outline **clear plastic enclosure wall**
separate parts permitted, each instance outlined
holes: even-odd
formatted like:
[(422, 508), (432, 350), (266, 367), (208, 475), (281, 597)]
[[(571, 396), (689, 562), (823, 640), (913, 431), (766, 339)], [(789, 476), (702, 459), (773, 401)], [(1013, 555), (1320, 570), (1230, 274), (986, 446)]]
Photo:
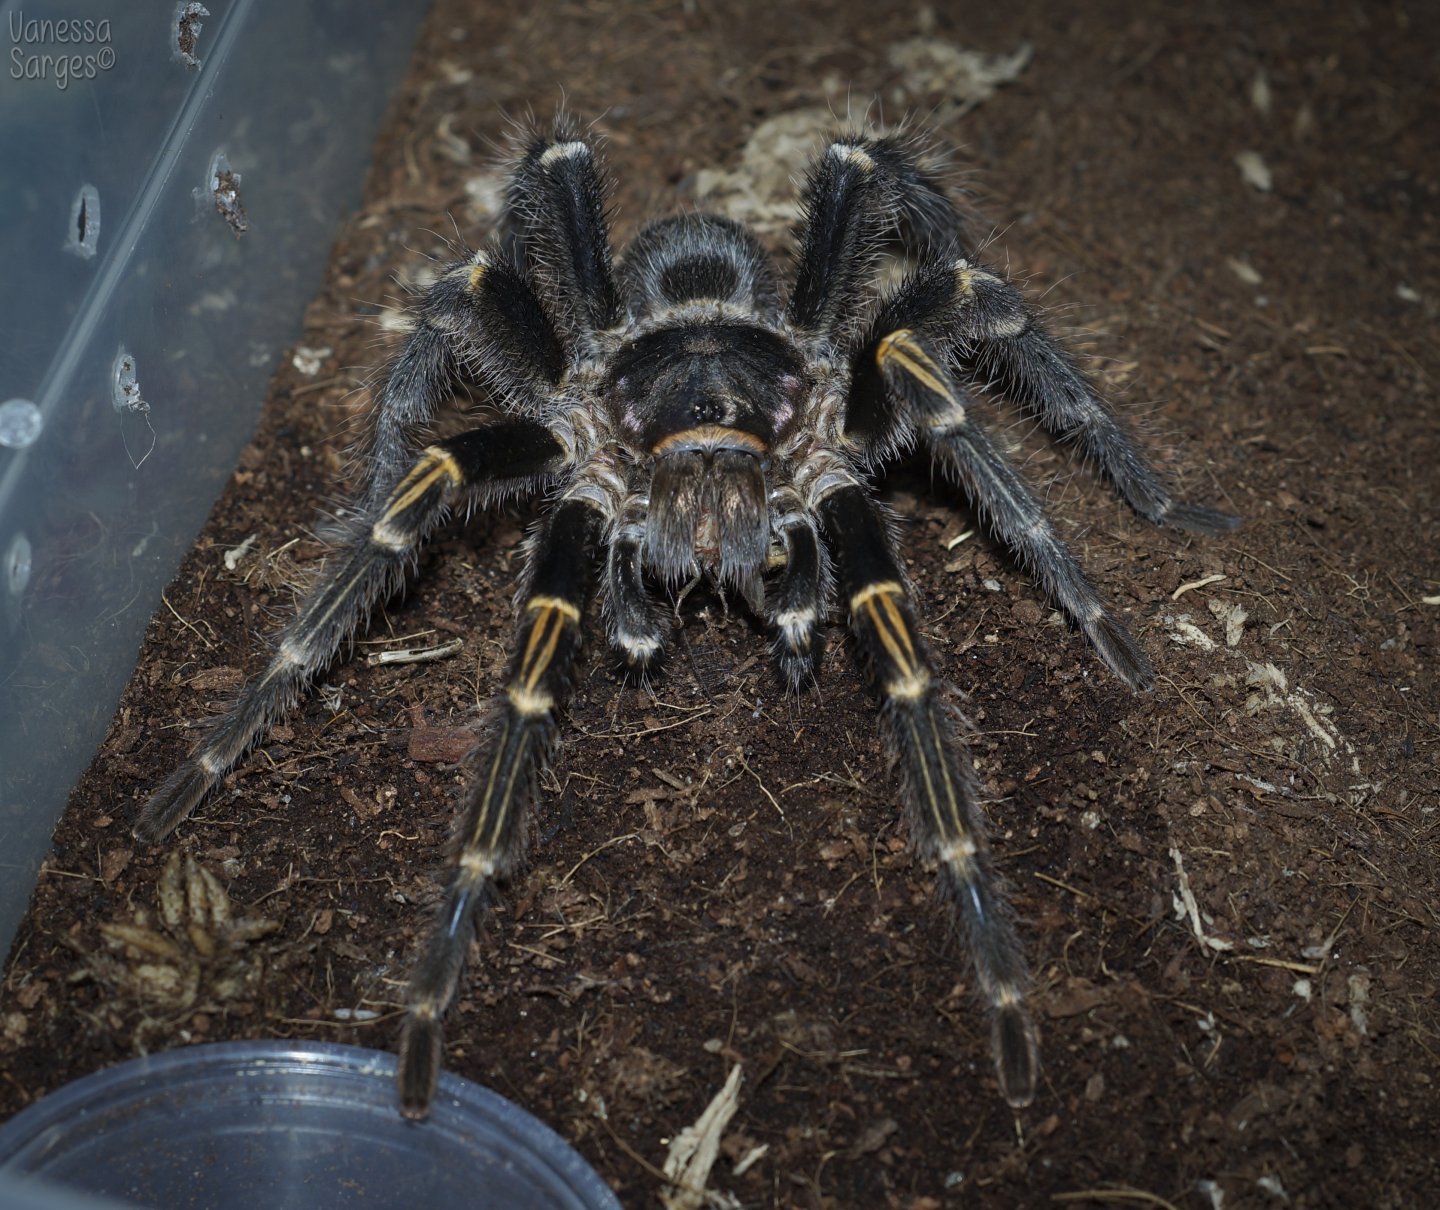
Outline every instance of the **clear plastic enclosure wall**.
[(201, 526), (253, 428), (268, 379), (318, 285), (339, 218), (354, 207), (387, 96), (404, 68), (426, 5), (420, 0), (99, 0), (0, 3), (0, 263), (5, 267), (0, 292), (0, 953), (7, 952), (71, 786), (99, 743), (162, 590)]

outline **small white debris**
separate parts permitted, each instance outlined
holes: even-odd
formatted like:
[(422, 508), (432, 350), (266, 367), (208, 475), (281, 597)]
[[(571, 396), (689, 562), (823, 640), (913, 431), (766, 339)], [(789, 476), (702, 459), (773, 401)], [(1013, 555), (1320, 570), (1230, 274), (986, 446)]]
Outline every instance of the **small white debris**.
[(982, 586), (988, 591), (997, 593), (1002, 591), (1002, 586), (999, 581), (992, 578), (988, 578), (982, 581)]
[(952, 551), (959, 545), (974, 535), (975, 531), (973, 528), (965, 531), (953, 538), (943, 542), (947, 551)]
[(1259, 789), (1264, 793), (1283, 796), (1287, 793), (1272, 783), (1249, 774), (1236, 772), (1235, 777)]
[(1246, 284), (1252, 286), (1258, 286), (1263, 280), (1262, 275), (1249, 263), (1230, 256), (1226, 261), (1227, 265), (1237, 278)]
[(671, 1187), (660, 1194), (666, 1210), (703, 1210), (707, 1207), (737, 1207), (741, 1204), (729, 1195), (705, 1189), (710, 1173), (717, 1158), (725, 1128), (737, 1111), (742, 1068), (738, 1063), (732, 1068), (724, 1085), (711, 1101), (694, 1124), (679, 1132), (671, 1142), (663, 1170), (664, 1175), (671, 1183)]
[(380, 1013), (374, 1010), (364, 1009), (336, 1008), (331, 1015), (337, 1020), (363, 1022), (378, 1019)]
[(298, 346), (292, 357), (292, 364), (298, 372), (308, 377), (314, 377), (320, 370), (326, 358), (332, 354), (332, 349), (328, 347), (318, 347)]
[(1257, 1179), (1256, 1183), (1258, 1187), (1273, 1198), (1289, 1203), (1290, 1199), (1281, 1182), (1277, 1176), (1267, 1174)]
[(223, 557), (223, 562), (227, 571), (233, 572), (255, 544), (257, 538), (257, 534), (251, 534), (238, 545), (227, 550)]
[(1312, 981), (1308, 978), (1299, 978), (1293, 983), (1292, 988), (1293, 994), (1308, 1004), (1313, 996), (1313, 986)]
[(457, 638), (444, 644), (420, 649), (411, 649), (389, 650), (371, 654), (367, 659), (367, 663), (373, 666), (382, 665), (432, 662), (447, 658), (461, 651), (464, 645), (463, 639)]
[(1223, 1210), (1224, 1202), (1224, 1192), (1217, 1182), (1207, 1179), (1197, 1181), (1196, 1188), (1197, 1192), (1204, 1197), (1208, 1198), (1211, 1210)]
[(1354, 974), (1347, 977), (1347, 984), (1349, 1004), (1349, 1015), (1353, 1026), (1362, 1037), (1368, 1036), (1368, 1016), (1364, 1008), (1368, 1002), (1371, 979), (1368, 974)]
[(1172, 628), (1170, 638), (1177, 643), (1196, 646), (1205, 651), (1212, 651), (1216, 649), (1216, 643), (1189, 620), (1188, 615), (1182, 615), (1171, 622), (1168, 618)]
[(1421, 301), (1422, 297), (1420, 293), (1411, 287), (1403, 283), (1396, 285), (1396, 296), (1405, 302), (1417, 303)]
[(918, 97), (929, 94), (945, 98), (929, 117), (931, 124), (940, 125), (969, 111), (993, 96), (998, 87), (1018, 78), (1033, 57), (1033, 45), (1024, 42), (1011, 55), (992, 55), (969, 50), (931, 36), (923, 36), (894, 43), (886, 49), (889, 61), (900, 73), (893, 97), (899, 104), (908, 105)]
[(477, 224), (488, 224), (499, 218), (505, 207), (508, 173), (500, 169), (494, 169), (471, 176), (465, 181), (464, 188), (470, 213)]
[(834, 115), (828, 106), (812, 106), (780, 113), (759, 124), (752, 133), (734, 170), (700, 169), (695, 176), (696, 200), (709, 209), (716, 209), (765, 233), (777, 233), (787, 230), (800, 217), (800, 206), (791, 179), (794, 164), (811, 158), (834, 128)]
[(734, 1166), (733, 1174), (736, 1178), (740, 1177), (765, 1155), (769, 1149), (769, 1144), (761, 1144), (754, 1147), (743, 1156)]
[[(697, 203), (747, 224), (762, 234), (782, 234), (800, 218), (800, 205), (793, 177), (796, 164), (808, 161), (835, 133), (838, 112), (843, 115), (849, 102), (842, 94), (827, 104), (802, 107), (774, 115), (756, 126), (734, 168), (703, 168), (695, 173), (694, 192)], [(899, 41), (888, 47), (888, 56), (897, 73), (891, 97), (898, 111), (927, 109), (929, 125), (937, 128), (989, 99), (999, 87), (1019, 77), (1032, 57), (1032, 46), (1023, 43), (1013, 53), (993, 55), (968, 50), (930, 35)], [(884, 124), (878, 121), (869, 125), (871, 133), (884, 134)]]
[(1179, 891), (1171, 897), (1177, 920), (1188, 917), (1193, 934), (1203, 946), (1221, 953), (1234, 948), (1233, 943), (1206, 933), (1198, 904), (1192, 891), (1184, 868), (1182, 855), (1176, 847), (1168, 849), (1176, 868)]
[(1255, 109), (1262, 115), (1268, 116), (1272, 107), (1272, 95), (1266, 72), (1262, 69), (1257, 72), (1250, 85), (1249, 94), (1250, 100)]
[(1213, 616), (1224, 626), (1226, 645), (1232, 648), (1237, 646), (1243, 636), (1244, 626), (1249, 614), (1242, 605), (1211, 599), (1206, 605)]
[(1248, 150), (1237, 153), (1234, 160), (1247, 184), (1261, 192), (1270, 192), (1273, 187), (1273, 178), (1271, 172), (1260, 153)]

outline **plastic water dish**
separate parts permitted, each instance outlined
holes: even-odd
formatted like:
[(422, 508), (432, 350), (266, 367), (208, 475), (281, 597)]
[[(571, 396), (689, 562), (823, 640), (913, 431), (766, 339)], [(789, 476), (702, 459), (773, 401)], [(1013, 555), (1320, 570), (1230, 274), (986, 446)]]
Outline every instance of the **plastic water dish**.
[[(393, 1082), (395, 1059), (390, 1054), (331, 1044), (243, 1042), (195, 1046), (127, 1062), (66, 1085), (0, 1126), (0, 1203), (28, 1177), (124, 1205), (199, 1210), (316, 1210), (402, 1206), (410, 1210), (441, 1210), (456, 1205), (492, 1210), (622, 1210), (613, 1193), (579, 1155), (548, 1127), (501, 1096), (447, 1073), (443, 1076), (430, 1120), (410, 1123), (398, 1113)], [(72, 1205), (59, 1196), (24, 1205)]]

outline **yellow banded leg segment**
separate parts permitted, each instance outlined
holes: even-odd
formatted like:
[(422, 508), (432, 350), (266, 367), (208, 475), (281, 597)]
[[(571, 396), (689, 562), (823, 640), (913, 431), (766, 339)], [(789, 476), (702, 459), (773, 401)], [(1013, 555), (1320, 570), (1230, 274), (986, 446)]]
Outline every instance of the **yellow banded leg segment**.
[(568, 657), (561, 662), (567, 665), (571, 649), (578, 645), (581, 611), (578, 605), (561, 597), (538, 595), (530, 598), (526, 605), (525, 632), (516, 669), (506, 692), (511, 704), (522, 717), (536, 717), (547, 714), (554, 707), (555, 697), (546, 675), (555, 668), (557, 652), (564, 650)]
[(985, 822), (970, 756), (955, 734), (935, 687), (904, 585), (879, 512), (862, 487), (856, 485), (836, 490), (820, 502), (819, 510), (863, 661), (881, 701), (886, 738), (903, 776), (905, 807), (914, 847), (925, 860), (937, 862), (940, 883), (964, 930), (979, 991), (991, 1013), (992, 1052), (1003, 1096), (1017, 1108), (1033, 1099), (1039, 1064), (1037, 1037), (1026, 1004), (1028, 980), (1023, 951), (985, 839)]
[(915, 637), (903, 586), (898, 581), (887, 579), (869, 583), (852, 595), (849, 602), (851, 615), (856, 627), (866, 639), (866, 645), (887, 699), (917, 700), (927, 692), (931, 679)]
[(421, 524), (464, 483), (465, 477), (458, 461), (450, 451), (438, 445), (426, 448), (387, 498), (381, 515), (372, 528), (371, 539), (376, 545), (391, 550), (406, 549), (415, 542)]
[(443, 1016), (458, 987), (477, 909), (488, 903), (497, 882), (505, 878), (522, 856), (528, 814), (536, 793), (538, 775), (555, 734), (555, 713), (569, 686), (580, 645), (584, 602), (597, 570), (600, 539), (609, 520), (587, 501), (569, 500), (556, 507), (536, 548), (529, 594), (523, 607), (507, 683), (497, 702), (496, 730), (490, 744), (476, 754), (458, 828), (459, 850), (440, 910), (411, 979), (397, 1074), (402, 1113), (413, 1119), (427, 1116), (443, 1060)]
[(184, 819), (279, 717), (293, 705), (316, 670), (326, 664), (378, 600), (395, 587), (403, 572), (404, 559), (439, 520), (448, 494), (463, 481), (462, 469), (449, 451), (437, 445), (426, 450), (392, 492), (372, 527), (359, 529), (325, 563), (316, 582), (294, 620), (276, 637), (267, 665), (212, 728), (198, 749), (158, 788), (143, 807), (135, 829), (136, 837), (150, 844), (162, 838)]
[(960, 428), (966, 423), (966, 411), (959, 391), (948, 372), (930, 350), (927, 343), (913, 329), (901, 328), (886, 335), (876, 347), (876, 365), (889, 388), (904, 400), (917, 423), (930, 430), (942, 432)]

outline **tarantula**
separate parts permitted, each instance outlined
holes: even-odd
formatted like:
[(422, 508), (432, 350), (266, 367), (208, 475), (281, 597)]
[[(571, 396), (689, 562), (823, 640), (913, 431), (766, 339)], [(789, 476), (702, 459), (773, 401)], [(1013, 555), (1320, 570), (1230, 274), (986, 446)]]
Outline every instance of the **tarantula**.
[[(493, 736), (472, 755), (448, 886), (411, 978), (397, 1070), (402, 1113), (425, 1117), (442, 1067), (442, 1018), (456, 991), (478, 911), (522, 858), (537, 782), (576, 663), (587, 599), (598, 585), (611, 645), (638, 676), (656, 670), (667, 638), (656, 599), (704, 575), (769, 621), (778, 676), (793, 691), (815, 676), (824, 620), (836, 601), (844, 606), (897, 763), (913, 848), (931, 862), (965, 932), (978, 986), (989, 1009), (1000, 1092), (1016, 1108), (1032, 1101), (1039, 1061), (1022, 948), (986, 844), (978, 785), (929, 665), (893, 538), (868, 483), (874, 468), (918, 442), (1125, 683), (1140, 692), (1154, 680), (1147, 656), (1098, 596), (1022, 478), (969, 413), (967, 391), (978, 385), (1009, 396), (1096, 464), (1135, 510), (1150, 521), (1210, 535), (1237, 524), (1229, 515), (1178, 501), (1019, 291), (971, 252), (959, 212), (909, 141), (851, 133), (834, 139), (808, 170), (793, 280), (785, 293), (764, 249), (745, 227), (713, 214), (685, 213), (646, 225), (615, 265), (607, 226), (604, 182), (593, 137), (563, 114), (548, 132), (529, 135), (512, 169), (501, 230), (486, 247), (448, 266), (415, 307), (413, 331), (383, 380), (358, 516), (292, 621), (278, 633), (266, 668), (142, 809), (135, 836), (155, 843), (179, 824), (326, 665), (375, 604), (399, 586), (420, 545), (457, 503), (483, 503), (509, 491), (546, 492), (546, 514), (529, 548), (517, 633)], [(504, 418), (419, 448), (430, 421), (461, 378), (479, 382)], [(883, 252), (897, 243), (912, 265), (897, 285), (881, 293), (873, 282)]]

